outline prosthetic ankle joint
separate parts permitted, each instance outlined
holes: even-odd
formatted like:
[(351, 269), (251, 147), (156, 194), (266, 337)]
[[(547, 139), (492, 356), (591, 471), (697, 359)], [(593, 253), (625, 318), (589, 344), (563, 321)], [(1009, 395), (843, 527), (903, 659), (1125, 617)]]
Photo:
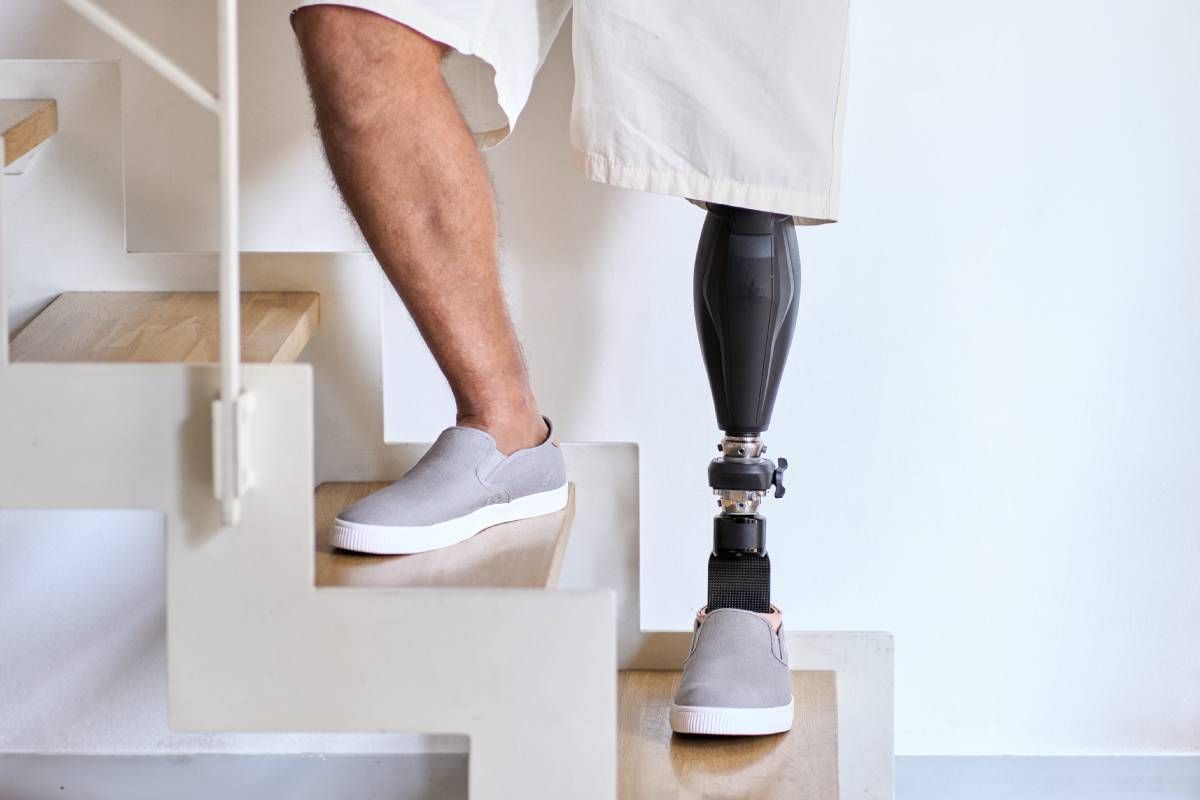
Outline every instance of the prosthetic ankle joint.
[(783, 476), (788, 461), (780, 457), (777, 463), (768, 458), (761, 435), (768, 428), (794, 328), (800, 285), (800, 266), (793, 220), (787, 215), (710, 204), (695, 261), (694, 298), (698, 334), (712, 392), (718, 423), (724, 434), (708, 470), (709, 483), (718, 498), (720, 513), (714, 518), (713, 546), (708, 565), (708, 611), (729, 607), (761, 612), (770, 612), (770, 563), (766, 548), (765, 518), (757, 513), (759, 504), (773, 487), (775, 498), (784, 495)]

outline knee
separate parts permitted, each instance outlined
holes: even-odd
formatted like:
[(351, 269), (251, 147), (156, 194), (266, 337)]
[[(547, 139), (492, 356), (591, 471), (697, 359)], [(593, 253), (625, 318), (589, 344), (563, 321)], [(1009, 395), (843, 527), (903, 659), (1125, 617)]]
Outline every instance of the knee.
[(440, 81), (440, 62), (446, 48), (409, 28), (372, 12), (339, 5), (304, 6), (293, 14), (292, 21), (316, 109), (324, 124), (343, 132), (361, 131), (377, 120), (382, 110), (419, 102), (419, 94), (434, 80)]

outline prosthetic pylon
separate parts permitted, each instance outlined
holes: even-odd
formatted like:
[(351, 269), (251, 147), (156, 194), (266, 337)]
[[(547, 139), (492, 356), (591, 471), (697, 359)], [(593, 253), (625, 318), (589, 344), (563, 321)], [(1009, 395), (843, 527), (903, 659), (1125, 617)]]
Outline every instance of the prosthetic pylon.
[(766, 457), (762, 436), (769, 424), (795, 324), (800, 285), (800, 262), (792, 217), (786, 215), (710, 204), (695, 259), (694, 298), (698, 334), (712, 392), (718, 423), (724, 434), (708, 470), (709, 483), (718, 498), (720, 513), (714, 518), (713, 545), (708, 567), (708, 610), (729, 607), (761, 612), (770, 612), (770, 563), (766, 548), (766, 520), (756, 510), (773, 486), (775, 497), (782, 497), (786, 459), (780, 457), (777, 463)]

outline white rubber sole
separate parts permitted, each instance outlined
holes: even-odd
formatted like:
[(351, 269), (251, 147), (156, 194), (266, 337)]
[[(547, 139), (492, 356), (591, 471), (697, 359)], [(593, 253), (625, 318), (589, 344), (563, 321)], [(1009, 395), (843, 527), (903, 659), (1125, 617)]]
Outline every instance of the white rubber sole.
[(794, 701), (790, 700), (786, 706), (762, 708), (738, 708), (683, 706), (672, 705), (670, 709), (670, 722), (672, 730), (676, 733), (739, 736), (768, 735), (789, 731), (793, 723)]
[(330, 544), (335, 547), (364, 553), (394, 555), (419, 553), (446, 547), (463, 541), (492, 526), (560, 511), (565, 507), (568, 499), (568, 485), (564, 485), (556, 489), (524, 496), (507, 503), (488, 505), (462, 517), (426, 526), (391, 526), (357, 523), (335, 518), (330, 530)]

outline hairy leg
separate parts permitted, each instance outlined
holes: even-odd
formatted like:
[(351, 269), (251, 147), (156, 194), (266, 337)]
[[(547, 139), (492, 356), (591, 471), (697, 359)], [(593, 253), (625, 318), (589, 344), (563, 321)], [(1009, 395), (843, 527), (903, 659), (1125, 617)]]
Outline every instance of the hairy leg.
[(456, 401), (458, 424), (487, 430), (505, 453), (541, 443), (547, 432), (530, 387), (525, 364), (508, 312), (498, 273), (494, 195), (481, 157), (439, 69), (447, 47), (389, 19), (360, 9), (329, 5), (302, 8), (292, 16), (323, 142), (334, 177), (369, 246), (407, 307), (451, 387)]

